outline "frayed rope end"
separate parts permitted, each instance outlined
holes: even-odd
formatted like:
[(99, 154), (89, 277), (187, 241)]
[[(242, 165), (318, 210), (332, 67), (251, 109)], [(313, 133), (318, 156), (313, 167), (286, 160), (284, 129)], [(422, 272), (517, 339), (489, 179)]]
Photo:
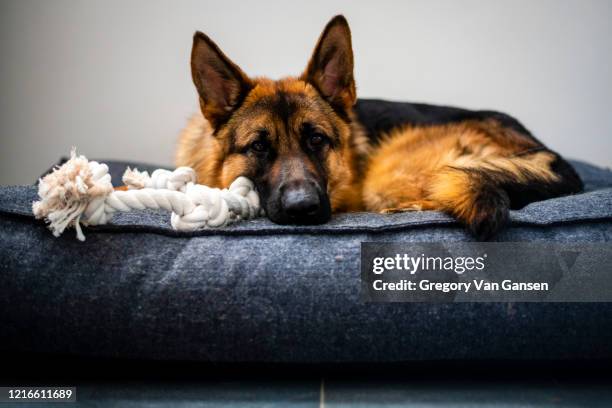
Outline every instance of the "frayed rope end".
[(74, 147), (73, 147), (68, 161), (55, 169), (49, 174), (39, 180), (38, 194), (41, 199), (33, 203), (32, 208), (34, 214), (37, 219), (44, 219), (49, 224), (49, 228), (57, 238), (67, 227), (72, 226), (76, 227), (77, 237), (81, 241), (86, 240), (80, 226), (80, 220), (90, 202), (96, 198), (110, 194), (113, 190), (112, 185), (108, 179), (94, 173), (87, 158), (83, 155), (78, 156)]

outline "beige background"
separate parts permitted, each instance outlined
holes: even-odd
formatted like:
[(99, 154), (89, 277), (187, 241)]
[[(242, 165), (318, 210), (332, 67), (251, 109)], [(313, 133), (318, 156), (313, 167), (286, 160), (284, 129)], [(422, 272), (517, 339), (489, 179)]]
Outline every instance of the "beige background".
[(607, 166), (612, 164), (612, 1), (486, 1), (243, 1), (112, 1), (22, 0), (0, 2), (0, 184), (30, 183), (45, 168), (75, 145), (90, 158), (117, 158), (171, 164), (176, 136), (187, 118), (196, 108), (196, 96), (189, 77), (188, 62), (192, 33), (197, 29), (207, 32), (248, 74), (277, 77), (300, 73), (322, 27), (331, 16), (342, 11), (353, 28), (359, 94), (363, 97), (376, 97), (503, 110), (520, 118), (538, 137), (563, 154)]

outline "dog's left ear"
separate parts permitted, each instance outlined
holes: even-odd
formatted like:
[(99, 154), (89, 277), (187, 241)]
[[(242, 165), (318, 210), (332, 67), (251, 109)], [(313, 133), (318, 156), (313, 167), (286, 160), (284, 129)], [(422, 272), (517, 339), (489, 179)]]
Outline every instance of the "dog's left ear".
[(327, 101), (336, 108), (347, 112), (356, 102), (356, 92), (353, 72), (354, 64), (350, 28), (344, 16), (338, 15), (328, 23), (321, 35), (306, 69), (300, 78), (314, 85)]

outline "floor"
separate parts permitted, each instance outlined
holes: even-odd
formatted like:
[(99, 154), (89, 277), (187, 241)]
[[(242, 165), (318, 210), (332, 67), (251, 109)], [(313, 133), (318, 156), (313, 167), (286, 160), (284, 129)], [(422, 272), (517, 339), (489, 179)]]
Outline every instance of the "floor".
[[(25, 364), (19, 356), (10, 366), (5, 364), (0, 372), (0, 385), (60, 385), (77, 387), (77, 403), (0, 403), (0, 408), (20, 407), (111, 407), (134, 408), (139, 407), (218, 408), (300, 408), (313, 407), (338, 408), (359, 407), (478, 408), (493, 406), (504, 408), (527, 407), (612, 407), (612, 363), (531, 363), (510, 364), (502, 362), (472, 363), (424, 363), (395, 366), (381, 365), (334, 366), (330, 367), (283, 365), (279, 366), (251, 365), (227, 365), (125, 361), (118, 365), (116, 361), (100, 360), (86, 361), (44, 360), (37, 358)], [(10, 359), (1, 358), (4, 364)]]
[(486, 384), (413, 384), (402, 382), (391, 383), (327, 381), (323, 380), (320, 384), (313, 382), (281, 383), (231, 382), (166, 386), (161, 385), (152, 390), (150, 386), (140, 384), (100, 387), (83, 387), (78, 390), (79, 402), (74, 407), (144, 407), (153, 408), (169, 406), (191, 408), (227, 407), (236, 408), (250, 407), (261, 408), (299, 408), (397, 407), (441, 408), (452, 407), (564, 407), (612, 407), (612, 387), (592, 386), (569, 387), (563, 384), (520, 384), (491, 386)]

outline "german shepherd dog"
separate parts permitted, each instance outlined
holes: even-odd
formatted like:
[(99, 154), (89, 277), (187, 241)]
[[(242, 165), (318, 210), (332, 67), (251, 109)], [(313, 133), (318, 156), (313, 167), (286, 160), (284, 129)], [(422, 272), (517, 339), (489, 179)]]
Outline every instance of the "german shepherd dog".
[(518, 209), (531, 202), (581, 191), (583, 183), (569, 164), (537, 140), (515, 119), (497, 112), (467, 110), (419, 104), (411, 104), (400, 125), (382, 132), (369, 130), (359, 120), (353, 67), (354, 63), (349, 25), (343, 16), (336, 16), (325, 26), (303, 75), (276, 80), (249, 77), (221, 51), (207, 35), (197, 31), (194, 35), (191, 62), (192, 78), (198, 93), (201, 112), (192, 118), (180, 136), (176, 164), (195, 168), (200, 183), (225, 189), (237, 176), (245, 176), (254, 181), (267, 215), (273, 222), (284, 224), (314, 224), (327, 222), (334, 212), (366, 211), (387, 213), (420, 210), (440, 210), (453, 216), (477, 238), (483, 240), (493, 237), (507, 222), (510, 209)]

